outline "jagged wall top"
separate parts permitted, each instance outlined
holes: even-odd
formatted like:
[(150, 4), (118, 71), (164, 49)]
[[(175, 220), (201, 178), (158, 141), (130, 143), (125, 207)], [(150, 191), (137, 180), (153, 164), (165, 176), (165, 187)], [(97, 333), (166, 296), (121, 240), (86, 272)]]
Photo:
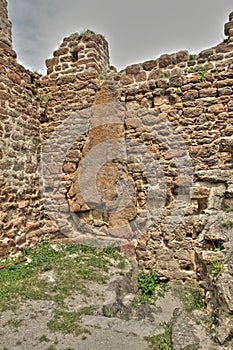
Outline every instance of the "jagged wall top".
[(12, 25), (8, 18), (7, 1), (8, 0), (0, 0), (0, 41), (1, 41), (12, 47)]
[(88, 73), (90, 77), (95, 78), (101, 74), (110, 70), (109, 63), (109, 53), (108, 44), (104, 37), (89, 30), (82, 33), (74, 33), (64, 39), (58, 50), (53, 53), (54, 58), (46, 60), (47, 72), (51, 79), (57, 78), (68, 74), (78, 74), (77, 78), (82, 78), (84, 73), (86, 80)]

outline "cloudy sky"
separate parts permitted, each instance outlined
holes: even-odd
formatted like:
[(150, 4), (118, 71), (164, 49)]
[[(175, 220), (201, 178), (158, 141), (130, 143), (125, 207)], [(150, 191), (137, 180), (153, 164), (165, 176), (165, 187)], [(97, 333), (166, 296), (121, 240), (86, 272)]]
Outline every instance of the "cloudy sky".
[(121, 0), (8, 0), (9, 16), (13, 24), (13, 44), (18, 56), (19, 61), (29, 68), (36, 71), (45, 72), (45, 59), (51, 57), (53, 52), (60, 44), (64, 37), (74, 32), (80, 32), (87, 28), (99, 33), (104, 34), (109, 43), (110, 48), (111, 64), (121, 69), (130, 64), (140, 62), (157, 57), (163, 53), (171, 53), (183, 49), (187, 49), (192, 53), (197, 53), (204, 49), (215, 45), (224, 39), (223, 24), (227, 22), (229, 13), (233, 11), (233, 4), (231, 0)]

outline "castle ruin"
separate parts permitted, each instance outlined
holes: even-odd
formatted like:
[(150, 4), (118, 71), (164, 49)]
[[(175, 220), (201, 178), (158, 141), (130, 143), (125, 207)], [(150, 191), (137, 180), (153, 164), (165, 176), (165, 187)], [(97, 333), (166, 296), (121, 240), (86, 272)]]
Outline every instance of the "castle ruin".
[[(0, 0), (0, 133), (1, 137), (0, 158), (0, 254), (2, 258), (19, 251), (44, 239), (57, 239), (106, 245), (121, 241), (121, 249), (135, 255), (140, 267), (155, 270), (161, 280), (195, 280), (201, 282), (208, 292), (208, 298), (228, 312), (233, 313), (233, 155), (233, 13), (225, 26), (226, 40), (195, 55), (182, 51), (142, 63), (129, 66), (119, 72), (109, 64), (108, 44), (103, 36), (89, 31), (81, 34), (75, 33), (64, 39), (60, 46), (46, 62), (48, 74), (41, 76), (26, 69), (18, 63), (16, 53), (12, 48), (11, 25), (7, 15), (7, 0)], [(117, 199), (116, 185), (120, 179), (132, 187), (132, 198), (120, 211), (100, 210), (93, 198), (93, 207), (85, 201), (85, 195), (90, 199), (89, 186), (92, 178), (87, 177), (80, 190), (79, 176), (85, 167), (82, 163), (91, 151), (105, 143), (108, 150), (119, 141), (125, 146), (126, 157), (121, 158), (116, 155), (100, 168), (96, 179), (98, 192), (110, 203)], [(225, 270), (216, 283), (211, 275), (211, 261), (222, 261)], [(158, 211), (158, 217), (147, 226), (143, 226), (148, 219), (148, 212), (152, 218)], [(78, 138), (74, 139), (74, 130), (79, 130)], [(149, 211), (154, 204), (157, 211)], [(156, 196), (156, 204), (153, 200), (151, 193)], [(151, 167), (152, 159), (155, 163), (155, 168)], [(57, 166), (62, 160), (61, 169)], [(114, 116), (110, 123), (108, 118)]]

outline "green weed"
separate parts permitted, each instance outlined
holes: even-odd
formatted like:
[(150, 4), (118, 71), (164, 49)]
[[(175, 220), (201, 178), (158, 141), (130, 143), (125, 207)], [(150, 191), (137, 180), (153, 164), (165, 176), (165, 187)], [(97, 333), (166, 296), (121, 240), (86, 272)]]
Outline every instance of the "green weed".
[(225, 249), (224, 248), (223, 242), (217, 242), (211, 241), (211, 242), (213, 246), (206, 249), (206, 250), (215, 252), (219, 252)]
[(229, 221), (224, 221), (222, 222), (222, 226), (226, 228), (233, 228), (233, 221), (227, 220)]
[(194, 284), (190, 283), (188, 284), (186, 284), (184, 291), (184, 292), (181, 299), (185, 310), (189, 312), (193, 311), (194, 310), (200, 310), (205, 308), (204, 295), (203, 290), (199, 287)]
[(39, 339), (39, 341), (40, 343), (45, 342), (49, 342), (50, 341), (47, 337), (46, 335), (42, 335)]
[(70, 35), (71, 42), (72, 41), (78, 41), (84, 39), (90, 35), (92, 35), (90, 34), (94, 35), (96, 34), (92, 31), (88, 29), (83, 30), (81, 33), (76, 32)]
[(197, 55), (195, 54), (190, 54), (189, 56), (189, 60), (192, 60), (190, 61), (195, 60), (197, 59)]
[(208, 68), (203, 66), (202, 65), (199, 69), (198, 73), (197, 74), (198, 77), (201, 82), (207, 81), (206, 80), (205, 74), (208, 72)]
[(145, 337), (145, 339), (149, 344), (149, 348), (152, 350), (173, 350), (172, 345), (172, 325), (171, 323), (168, 323), (164, 324), (164, 332), (165, 333), (150, 337)]
[(224, 269), (224, 265), (223, 261), (222, 261), (216, 260), (218, 261), (212, 261), (211, 263), (213, 267), (211, 270), (211, 273), (213, 277), (214, 282), (215, 281), (219, 280), (218, 279), (222, 274)]
[(177, 88), (175, 91), (176, 94), (178, 95), (182, 95), (182, 91), (181, 90)]
[(88, 315), (92, 314), (92, 311), (90, 307), (86, 308), (84, 308), (77, 312), (68, 312), (59, 310), (55, 310), (55, 314), (53, 319), (47, 323), (48, 327), (51, 331), (55, 332), (59, 331), (65, 334), (74, 334), (77, 336), (83, 333), (89, 333), (87, 329), (83, 328), (83, 326), (81, 326), (79, 322), (80, 320), (80, 316), (84, 314)]
[(11, 320), (7, 322), (7, 326), (8, 325), (15, 328), (19, 328), (21, 325), (23, 321), (24, 320)]
[(228, 212), (233, 212), (233, 207), (224, 207), (223, 210), (225, 212), (230, 213)]
[(105, 72), (104, 72), (100, 74), (98, 78), (100, 79), (98, 80), (108, 80), (110, 77), (109, 73)]
[(137, 277), (137, 283), (139, 294), (138, 298), (136, 300), (137, 303), (148, 303), (153, 299), (155, 299), (157, 295), (161, 295), (167, 287), (167, 284), (163, 282), (159, 281), (159, 280), (156, 274), (152, 271), (150, 273), (144, 272), (146, 271), (141, 271)]
[(44, 350), (56, 350), (56, 348), (52, 345), (47, 348)]
[(113, 317), (113, 316), (111, 312), (107, 306), (103, 306), (103, 307), (102, 311), (104, 316), (109, 318)]

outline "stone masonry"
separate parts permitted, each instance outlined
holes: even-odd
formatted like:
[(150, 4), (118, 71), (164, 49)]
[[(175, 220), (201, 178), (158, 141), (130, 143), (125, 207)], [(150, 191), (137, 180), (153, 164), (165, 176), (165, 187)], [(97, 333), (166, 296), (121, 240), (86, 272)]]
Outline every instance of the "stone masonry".
[[(0, 160), (0, 236), (0, 255), (4, 257), (46, 238), (57, 238), (101, 245), (120, 244), (122, 250), (134, 252), (141, 268), (155, 270), (161, 280), (197, 280), (205, 286), (208, 298), (227, 312), (233, 312), (232, 266), (233, 200), (233, 97), (233, 14), (225, 26), (226, 40), (215, 47), (207, 49), (196, 55), (190, 55), (186, 50), (127, 67), (119, 72), (109, 64), (108, 44), (103, 36), (90, 31), (65, 38), (51, 59), (46, 60), (47, 76), (42, 76), (30, 72), (17, 63), (16, 54), (11, 48), (10, 23), (7, 16), (6, 1), (1, 0), (0, 67), (0, 131), (1, 137)], [(131, 198), (120, 211), (109, 211), (96, 207), (97, 199), (92, 197), (91, 172), (85, 176), (80, 186), (80, 174), (85, 171), (85, 160), (100, 147), (95, 160), (112, 153), (116, 155), (101, 166), (95, 179), (98, 192), (105, 201), (114, 201), (118, 199), (118, 186), (124, 186), (123, 194), (132, 189)], [(213, 275), (213, 261), (222, 266), (221, 275)], [(124, 149), (120, 155), (114, 152), (117, 147), (121, 150), (122, 144)], [(79, 131), (78, 137), (74, 138), (74, 129)], [(87, 203), (85, 196), (91, 199)], [(44, 172), (41, 178), (41, 168)]]
[(12, 42), (11, 23), (8, 18), (7, 7), (7, 0), (1, 0), (0, 5), (0, 41), (1, 41), (12, 47)]

